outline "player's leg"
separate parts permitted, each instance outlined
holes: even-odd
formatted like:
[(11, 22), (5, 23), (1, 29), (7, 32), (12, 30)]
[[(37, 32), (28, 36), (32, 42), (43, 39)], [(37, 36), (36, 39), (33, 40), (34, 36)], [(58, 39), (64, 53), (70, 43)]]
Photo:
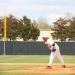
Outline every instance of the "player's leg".
[(56, 49), (56, 54), (59, 60), (62, 64), (62, 67), (65, 67), (64, 61), (61, 54), (59, 48), (57, 51)]
[(55, 56), (55, 52), (51, 52), (49, 62), (48, 67), (51, 67)]

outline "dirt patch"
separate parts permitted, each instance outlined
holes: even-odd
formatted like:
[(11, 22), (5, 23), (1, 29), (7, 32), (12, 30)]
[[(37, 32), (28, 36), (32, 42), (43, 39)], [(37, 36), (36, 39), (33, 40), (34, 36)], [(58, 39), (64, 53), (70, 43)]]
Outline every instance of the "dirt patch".
[[(8, 66), (21, 65), (26, 65), (30, 66), (33, 65), (38, 66), (36, 65), (40, 66), (38, 68), (34, 68), (30, 69), (32, 68), (27, 69), (23, 69), (11, 70), (4, 70), (0, 71), (1, 72), (9, 72), (22, 73), (71, 73), (75, 74), (75, 64), (66, 64), (66, 68), (62, 68), (61, 65), (56, 64), (58, 65), (54, 65), (53, 64), (52, 69), (46, 69), (47, 64), (45, 62), (44, 64), (40, 63), (0, 63), (0, 66), (6, 66), (4, 65)], [(41, 66), (42, 66), (42, 67), (41, 68)]]

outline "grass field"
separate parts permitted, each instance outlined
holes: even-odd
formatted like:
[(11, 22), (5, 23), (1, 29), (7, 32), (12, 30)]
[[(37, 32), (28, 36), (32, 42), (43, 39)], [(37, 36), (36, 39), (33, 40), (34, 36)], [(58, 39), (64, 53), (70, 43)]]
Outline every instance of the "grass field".
[[(49, 55), (7, 55), (5, 56), (1, 55), (0, 58), (0, 63), (9, 63), (7, 62), (12, 63), (48, 63), (49, 59)], [(75, 55), (63, 55), (63, 60), (64, 58), (65, 63), (75, 63)], [(55, 57), (54, 63), (59, 63), (58, 59), (56, 58)]]
[[(44, 64), (44, 63), (48, 64), (49, 59), (49, 55), (10, 55), (2, 56), (1, 54), (0, 59), (0, 63), (39, 63)], [(29, 65), (31, 66), (25, 65), (26, 66), (22, 65), (18, 65), (14, 66), (12, 65), (8, 66), (6, 65), (4, 66), (0, 65), (0, 71), (3, 70), (12, 70), (16, 69), (14, 70), (19, 69), (27, 69), (36, 68), (34, 67), (38, 68), (40, 66), (36, 65)], [(60, 73), (10, 73), (4, 72), (0, 72), (0, 75), (60, 75), (61, 74)], [(75, 56), (73, 55), (63, 55), (63, 58), (65, 62), (65, 64), (75, 64)], [(54, 60), (54, 64), (60, 64), (59, 60), (57, 58)], [(63, 73), (62, 72), (61, 75), (74, 75), (75, 75), (75, 74)], [(71, 66), (70, 68), (75, 68), (75, 66)], [(69, 68), (68, 66), (67, 68)]]
[(45, 73), (47, 74), (43, 73), (30, 73), (32, 74), (28, 73), (0, 73), (0, 75), (75, 75), (75, 74), (64, 74), (66, 73), (61, 74), (59, 73), (55, 74), (51, 73), (52, 74)]

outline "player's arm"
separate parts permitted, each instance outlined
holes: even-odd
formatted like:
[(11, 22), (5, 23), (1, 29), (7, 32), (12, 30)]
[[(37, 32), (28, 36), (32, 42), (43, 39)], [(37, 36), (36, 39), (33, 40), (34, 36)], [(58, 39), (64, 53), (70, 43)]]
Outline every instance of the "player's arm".
[(56, 51), (55, 44), (54, 42), (51, 48), (51, 51), (54, 52)]

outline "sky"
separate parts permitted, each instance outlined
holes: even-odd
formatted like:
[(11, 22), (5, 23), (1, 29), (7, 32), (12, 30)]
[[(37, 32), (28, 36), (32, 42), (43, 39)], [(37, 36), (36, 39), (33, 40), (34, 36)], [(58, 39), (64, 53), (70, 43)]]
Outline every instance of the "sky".
[(75, 0), (0, 0), (0, 16), (2, 16), (6, 14), (7, 15), (11, 14), (19, 18), (23, 16), (26, 16), (32, 20), (34, 20), (38, 21), (40, 17), (41, 18), (45, 18), (49, 23), (51, 23), (55, 21), (60, 17), (69, 16), (70, 15), (75, 16)]

